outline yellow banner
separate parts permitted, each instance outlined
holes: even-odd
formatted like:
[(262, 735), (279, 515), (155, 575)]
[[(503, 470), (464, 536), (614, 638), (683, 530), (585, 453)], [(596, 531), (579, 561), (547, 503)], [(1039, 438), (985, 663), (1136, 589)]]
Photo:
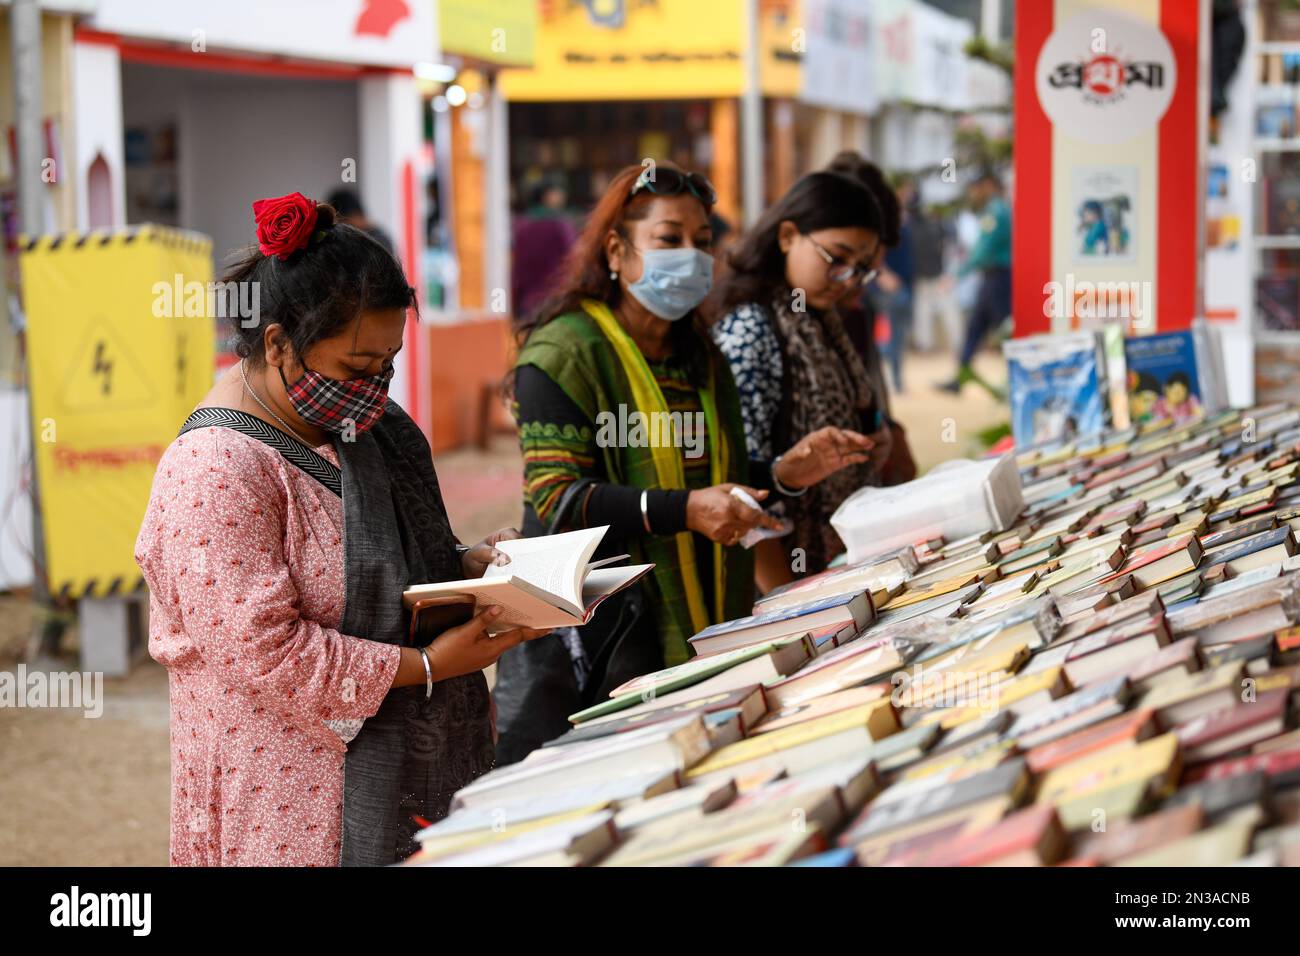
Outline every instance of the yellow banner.
[[(545, 5), (537, 29), (536, 53), (532, 68), (503, 70), (500, 85), (508, 100), (527, 102), (738, 97), (745, 89), (746, 4), (740, 0), (659, 0), (651, 5), (622, 0), (587, 0)], [(794, 96), (799, 87), (802, 28), (796, 0), (765, 0), (759, 6), (760, 82), (767, 95)]]
[(52, 593), (96, 596), (133, 589), (140, 579), (133, 552), (158, 460), (190, 411), (213, 384), (216, 324), (208, 293), (212, 270), (210, 240), (197, 234), (146, 226), (110, 234), (44, 236), (32, 242), (20, 253), (25, 304), (33, 442), (39, 485), (49, 583)]
[(439, 44), (444, 54), (453, 54), (492, 64), (527, 66), (534, 62), (537, 25), (537, 0), (439, 0), (437, 7), (439, 23)]
[(801, 4), (797, 0), (768, 0), (759, 5), (760, 86), (765, 96), (792, 98), (798, 97), (802, 83), (802, 64), (806, 43), (806, 28), (802, 18)]

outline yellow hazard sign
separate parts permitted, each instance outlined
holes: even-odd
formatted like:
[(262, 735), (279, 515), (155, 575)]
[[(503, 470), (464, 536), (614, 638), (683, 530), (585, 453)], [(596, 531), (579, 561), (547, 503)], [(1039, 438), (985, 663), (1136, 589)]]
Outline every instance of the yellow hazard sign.
[(78, 596), (130, 590), (140, 581), (133, 553), (158, 459), (198, 400), (210, 389), (214, 376), (216, 320), (204, 309), (199, 315), (169, 294), (173, 288), (207, 288), (212, 276), (211, 243), (205, 236), (154, 226), (143, 226), (117, 232), (44, 236), (22, 245), (22, 284), (26, 318), (33, 443), (45, 540), (45, 558), (51, 592)]

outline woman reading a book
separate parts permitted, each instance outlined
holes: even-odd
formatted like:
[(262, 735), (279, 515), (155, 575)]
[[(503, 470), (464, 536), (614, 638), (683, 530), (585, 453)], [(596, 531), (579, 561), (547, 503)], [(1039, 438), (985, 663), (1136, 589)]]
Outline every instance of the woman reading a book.
[[(835, 306), (872, 278), (880, 247), (882, 216), (878, 201), (860, 181), (837, 172), (825, 171), (806, 174), (729, 250), (727, 271), (711, 306), (722, 316), (710, 331), (729, 363), (738, 386), (748, 454), (753, 460), (767, 460), (796, 436), (828, 428), (878, 434), (883, 425), (881, 399), (871, 385), (872, 378), (846, 332)], [(772, 550), (759, 547), (759, 584), (765, 590), (791, 580), (795, 572), (817, 573), (845, 549), (829, 523), (834, 510), (854, 491), (873, 482), (873, 470), (882, 463), (865, 456), (781, 504), (795, 528), (773, 560)], [(807, 561), (796, 570), (783, 555), (792, 548), (800, 548)]]
[(778, 530), (778, 522), (732, 493), (737, 487), (758, 504), (770, 496), (798, 495), (836, 470), (865, 461), (871, 442), (850, 429), (824, 428), (789, 443), (780, 459), (756, 462), (747, 455), (740, 407), (728, 366), (703, 329), (696, 309), (710, 291), (713, 269), (710, 217), (716, 196), (707, 179), (666, 164), (624, 168), (598, 202), (569, 258), (557, 295), (521, 323), (514, 389), (525, 471), (525, 534), (609, 526), (596, 557), (631, 552), (634, 561), (656, 565), (641, 587), (623, 592), (603, 604), (590, 625), (514, 648), (499, 661), (495, 695), (499, 709), (498, 763), (511, 763), (568, 728), (567, 716), (631, 678), (687, 659), (687, 639), (708, 625), (751, 613), (754, 563), (740, 539), (755, 529)]
[(503, 558), (492, 545), (516, 532), (500, 532), (471, 549), (459, 545), (449, 526), (427, 442), (419, 429), (386, 394), (414, 293), (393, 256), (365, 232), (335, 221), (333, 209), (296, 194), (253, 204), (259, 245), (226, 274), (227, 289), (250, 289), (259, 308), (233, 323), (240, 363), (222, 376), (161, 457), (135, 553), (150, 591), (150, 652), (169, 672), (172, 750), (171, 861), (174, 865), (320, 865), (393, 863), (412, 852), (419, 819), (444, 816), (453, 793), (493, 765), (492, 707), (482, 670), (507, 648), (546, 632), (515, 630), (484, 638), (498, 611), (491, 609), (417, 646), (401, 601), (411, 583), (475, 577)]

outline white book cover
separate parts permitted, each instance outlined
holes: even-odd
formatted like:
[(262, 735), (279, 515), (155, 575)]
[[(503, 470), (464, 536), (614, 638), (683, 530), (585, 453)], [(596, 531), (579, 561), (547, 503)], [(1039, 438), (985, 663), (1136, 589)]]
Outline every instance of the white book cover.
[(543, 628), (578, 626), (588, 623), (597, 606), (606, 598), (628, 586), (652, 569), (652, 564), (592, 568), (591, 559), (609, 526), (601, 526), (558, 534), (499, 542), (496, 548), (510, 557), (508, 564), (489, 566), (482, 578), (415, 585), (403, 594), (408, 607), (423, 598), (451, 594), (470, 594), (476, 599), (476, 610), (495, 605), (504, 611), (491, 627), (493, 633), (520, 627)]

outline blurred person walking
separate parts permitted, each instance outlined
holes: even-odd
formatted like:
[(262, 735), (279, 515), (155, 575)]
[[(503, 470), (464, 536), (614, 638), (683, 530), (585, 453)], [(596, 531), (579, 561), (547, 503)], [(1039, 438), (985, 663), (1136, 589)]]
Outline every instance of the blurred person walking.
[[(954, 279), (954, 294), (959, 312), (963, 319), (957, 342), (964, 342), (965, 318), (974, 310), (981, 279), (979, 274), (962, 271), (979, 239), (980, 233), (980, 217), (967, 206), (963, 204), (954, 217), (953, 224), (955, 243), (952, 272)], [(954, 352), (961, 346), (956, 345)]]
[(973, 369), (973, 359), (987, 336), (994, 331), (1011, 312), (1011, 235), (1010, 210), (1002, 195), (1001, 181), (990, 171), (985, 171), (967, 188), (970, 207), (979, 215), (980, 233), (968, 259), (962, 266), (959, 275), (978, 273), (980, 280), (973, 309), (969, 317), (956, 375), (952, 381), (935, 386), (941, 390), (957, 394), (965, 384), (972, 382), (980, 385), (996, 398), (1002, 399), (1002, 392), (979, 376)]
[(354, 190), (340, 188), (331, 193), (326, 202), (337, 214), (339, 221), (367, 233), (390, 253), (395, 255), (395, 249), (391, 236), (380, 226), (368, 217), (359, 198)]
[(233, 320), (241, 362), (221, 377), (161, 457), (134, 554), (150, 590), (150, 654), (167, 668), (171, 699), (171, 865), (388, 865), (416, 851), (417, 816), (433, 821), (446, 814), (452, 795), (494, 764), (491, 701), (483, 671), (506, 649), (547, 632), (516, 629), (483, 641), (493, 608), (417, 647), (401, 598), (409, 585), (481, 576), (489, 564), (508, 561), (492, 545), (519, 532), (501, 531), (471, 548), (459, 545), (449, 525), (427, 442), (418, 426), (386, 394), (414, 294), (395, 258), (363, 230), (335, 221), (335, 210), (295, 194), (253, 203), (259, 244), (223, 276), (224, 283), (258, 283), (261, 321)]
[(936, 320), (942, 325), (946, 347), (954, 353), (960, 348), (963, 337), (963, 324), (953, 288), (954, 283), (948, 267), (949, 227), (937, 213), (923, 209), (918, 196), (910, 218), (911, 230), (913, 274), (913, 327), (916, 346), (921, 351), (928, 352), (934, 350)]
[[(594, 208), (568, 260), (559, 294), (521, 324), (514, 390), (524, 464), (524, 533), (531, 535), (608, 525), (597, 558), (630, 552), (636, 562), (654, 562), (655, 570), (641, 582), (604, 602), (590, 624), (513, 648), (498, 663), (495, 696), (499, 709), (498, 763), (514, 762), (569, 728), (567, 715), (606, 696), (619, 683), (689, 658), (688, 638), (706, 626), (751, 613), (754, 594), (753, 556), (737, 543), (750, 529), (778, 527), (776, 520), (730, 494), (738, 486), (760, 503), (776, 488), (799, 494), (837, 469), (865, 460), (866, 440), (831, 427), (802, 438), (778, 460), (750, 461), (740, 403), (726, 360), (712, 344), (696, 309), (711, 290), (714, 188), (701, 176), (661, 162), (652, 172), (637, 165), (620, 170)], [(609, 419), (632, 420), (643, 421), (669, 416), (680, 424), (668, 442), (629, 429), (626, 437), (607, 427)]]
[(890, 330), (888, 356), (894, 389), (901, 396), (905, 391), (902, 379), (902, 364), (913, 324), (913, 287), (914, 271), (911, 218), (916, 191), (910, 181), (903, 181), (896, 192), (900, 211), (899, 240), (893, 245), (886, 245), (883, 260), (879, 263), (874, 288), (878, 304), (888, 318)]
[[(788, 447), (795, 436), (833, 428), (868, 451), (874, 445), (868, 436), (883, 427), (882, 396), (843, 327), (836, 305), (871, 279), (881, 245), (882, 215), (876, 199), (862, 183), (840, 173), (825, 171), (806, 174), (760, 218), (730, 250), (727, 269), (713, 307), (720, 316), (711, 333), (729, 362), (739, 390), (748, 455), (756, 461), (770, 461), (776, 449)], [(868, 453), (820, 483), (788, 497), (781, 504), (795, 527), (789, 537), (759, 544), (758, 586), (765, 591), (792, 579), (796, 573), (817, 573), (844, 549), (828, 521), (835, 510), (852, 492), (872, 481), (873, 461)]]
[(516, 316), (525, 317), (532, 313), (551, 293), (564, 262), (577, 237), (576, 231), (566, 216), (568, 193), (558, 182), (544, 182), (534, 188), (532, 201), (524, 214), (516, 219), (514, 226), (511, 267), (512, 307)]

